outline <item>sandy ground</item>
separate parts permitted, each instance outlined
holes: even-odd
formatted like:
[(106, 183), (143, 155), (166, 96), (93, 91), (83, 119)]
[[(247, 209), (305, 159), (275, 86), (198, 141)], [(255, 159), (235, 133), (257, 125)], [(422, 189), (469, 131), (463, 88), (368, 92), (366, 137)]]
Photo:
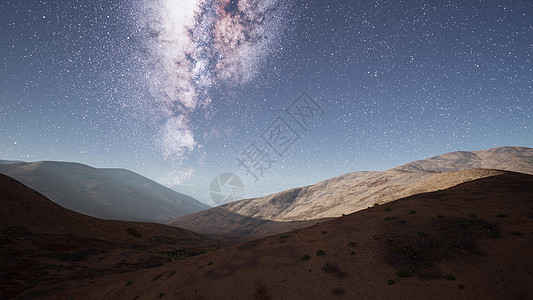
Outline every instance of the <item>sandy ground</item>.
[(72, 283), (67, 290), (50, 298), (65, 299), (295, 299), (353, 298), (374, 299), (532, 299), (533, 243), (533, 176), (515, 173), (506, 173), (469, 182), (441, 191), (415, 195), (386, 204), (377, 206), (303, 229), (244, 243), (223, 247), (211, 253), (182, 258), (159, 267), (122, 274), (104, 275), (89, 283)]
[(160, 266), (180, 257), (203, 253), (207, 249), (219, 246), (218, 242), (204, 236), (178, 228), (160, 224), (102, 220), (80, 214), (60, 207), (36, 192), (7, 176), (0, 175), (0, 299), (8, 299), (16, 297), (27, 299), (46, 297), (65, 291), (69, 286), (91, 281), (104, 275), (121, 273)]

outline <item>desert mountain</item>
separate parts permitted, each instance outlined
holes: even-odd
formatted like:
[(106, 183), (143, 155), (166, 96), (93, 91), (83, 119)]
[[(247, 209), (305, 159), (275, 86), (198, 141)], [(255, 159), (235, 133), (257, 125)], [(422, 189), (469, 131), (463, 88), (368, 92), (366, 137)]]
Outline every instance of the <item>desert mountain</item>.
[(136, 173), (123, 169), (99, 169), (77, 163), (44, 161), (31, 163), (22, 162), (0, 163), (0, 173), (16, 179), (47, 197), (54, 202), (68, 209), (99, 218), (132, 221), (144, 221), (164, 223), (181, 216), (209, 208), (208, 206), (188, 196), (176, 192)]
[[(170, 224), (200, 233), (217, 235), (232, 234), (250, 235), (255, 238), (269, 235), (264, 228), (275, 229), (277, 223), (304, 221), (336, 217), (363, 209), (373, 205), (386, 203), (404, 197), (420, 193), (445, 189), (467, 181), (502, 174), (502, 170), (514, 171), (533, 174), (533, 149), (521, 147), (503, 147), (473, 152), (453, 152), (428, 159), (411, 163), (390, 170), (377, 172), (356, 172), (343, 175), (309, 186), (297, 188), (267, 196), (253, 199), (245, 199), (181, 217)], [(254, 222), (258, 228), (255, 232), (241, 231), (239, 223), (244, 218), (247, 223)], [(499, 170), (481, 169), (471, 169), (471, 167), (490, 167)], [(275, 230), (268, 233), (272, 234), (284, 232)], [(218, 222), (211, 222), (215, 215)], [(290, 223), (294, 226), (300, 226), (295, 223)]]
[(493, 169), (504, 170), (529, 174), (533, 174), (533, 149), (525, 147), (510, 147), (502, 147), (494, 148), (478, 151), (457, 151), (448, 153), (427, 159), (413, 162), (394, 168), (400, 170), (413, 171), (442, 172), (463, 170), (472, 169)]
[(0, 174), (0, 299), (8, 299), (19, 297), (23, 299), (36, 298), (53, 295), (60, 290), (68, 290), (68, 285), (73, 283), (88, 282), (94, 278), (106, 274), (114, 274), (158, 266), (171, 261), (178, 256), (185, 256), (197, 253), (204, 253), (205, 249), (218, 245), (215, 241), (195, 233), (178, 228), (161, 224), (103, 220), (70, 211), (55, 204), (40, 194), (9, 177)]
[(519, 173), (502, 172), (496, 175), (460, 184), (445, 190), (414, 195), (383, 205), (376, 206), (303, 229), (219, 249), (215, 252), (187, 258), (155, 268), (134, 273), (97, 278), (94, 283), (81, 285), (70, 291), (66, 291), (62, 298), (87, 299), (321, 299), (340, 297), (350, 299), (533, 299), (533, 291), (530, 287), (533, 276), (533, 176)]

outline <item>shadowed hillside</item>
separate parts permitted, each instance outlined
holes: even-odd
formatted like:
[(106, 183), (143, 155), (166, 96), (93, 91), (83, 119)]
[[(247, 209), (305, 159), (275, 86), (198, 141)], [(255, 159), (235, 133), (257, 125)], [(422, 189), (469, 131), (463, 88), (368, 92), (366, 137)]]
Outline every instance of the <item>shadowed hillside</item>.
[(131, 274), (101, 277), (93, 284), (81, 285), (63, 296), (78, 299), (150, 299), (160, 297), (171, 299), (322, 299), (338, 297), (349, 299), (359, 298), (392, 299), (532, 299), (533, 294), (529, 284), (533, 279), (533, 185), (533, 176), (516, 173), (505, 173), (464, 183), (442, 191), (413, 195), (384, 205), (380, 205), (303, 229), (219, 249), (214, 253), (188, 258), (153, 269)]
[(136, 173), (122, 169), (99, 169), (76, 163), (60, 162), (44, 162), (26, 163), (14, 163), (0, 164), (0, 173), (14, 178), (44, 195), (51, 200), (65, 208), (85, 214), (100, 218), (133, 221), (144, 221), (164, 223), (183, 215), (209, 208), (208, 206), (188, 196), (176, 192)]
[(205, 249), (219, 245), (214, 240), (186, 230), (160, 224), (102, 220), (67, 210), (55, 204), (40, 194), (9, 177), (0, 174), (0, 291), (0, 299), (9, 299), (18, 295), (24, 298), (38, 298), (64, 290), (68, 284), (88, 282), (105, 274), (117, 274), (145, 268), (150, 268), (167, 263), (178, 257), (203, 253)]

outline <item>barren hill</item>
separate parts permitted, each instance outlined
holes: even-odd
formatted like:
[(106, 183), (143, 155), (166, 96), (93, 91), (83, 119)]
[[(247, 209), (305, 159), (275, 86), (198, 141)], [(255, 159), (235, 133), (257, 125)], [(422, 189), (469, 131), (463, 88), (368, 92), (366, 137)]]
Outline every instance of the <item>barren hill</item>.
[(44, 161), (35, 163), (17, 162), (0, 164), (0, 173), (14, 178), (44, 195), (51, 200), (65, 208), (99, 218), (132, 221), (144, 221), (165, 223), (181, 216), (208, 208), (208, 206), (188, 196), (176, 192), (136, 173), (123, 169), (99, 169), (77, 163)]
[(215, 241), (187, 230), (160, 224), (104, 220), (94, 218), (65, 209), (55, 204), (40, 194), (9, 177), (0, 174), (0, 299), (8, 299), (19, 296), (23, 298), (36, 298), (54, 294), (72, 282), (88, 282), (98, 276), (125, 272), (162, 265), (171, 261), (174, 257), (202, 253), (204, 249), (218, 245)]
[(252, 299), (323, 299), (335, 297), (373, 299), (532, 299), (533, 295), (530, 285), (533, 277), (533, 176), (516, 173), (505, 173), (460, 184), (442, 191), (419, 194), (357, 212), (303, 229), (219, 249), (215, 252), (178, 261), (156, 268), (123, 275), (104, 276), (92, 284), (84, 284), (64, 293), (64, 298), (87, 299)]
[(494, 169), (505, 170), (529, 174), (533, 174), (533, 149), (525, 147), (502, 147), (494, 148), (478, 151), (460, 151), (452, 152), (427, 159), (413, 162), (403, 165), (393, 169), (412, 171), (445, 172), (472, 169)]
[[(472, 152), (454, 152), (404, 165), (390, 170), (378, 172), (355, 172), (332, 178), (313, 185), (294, 189), (259, 198), (240, 200), (207, 210), (181, 217), (170, 224), (205, 234), (236, 234), (247, 235), (253, 238), (283, 232), (283, 229), (276, 230), (276, 224), (299, 221), (308, 221), (336, 217), (363, 209), (376, 204), (381, 204), (414, 194), (445, 189), (464, 182), (495, 175), (502, 174), (501, 170), (517, 171), (533, 174), (533, 149), (520, 147), (504, 147)], [(248, 223), (253, 222), (258, 228), (256, 232), (239, 231), (239, 224), (244, 217)], [(470, 169), (470, 167), (490, 167), (499, 170), (477, 169)], [(291, 223), (294, 228), (308, 223)], [(218, 216), (216, 222), (211, 221), (214, 215)]]

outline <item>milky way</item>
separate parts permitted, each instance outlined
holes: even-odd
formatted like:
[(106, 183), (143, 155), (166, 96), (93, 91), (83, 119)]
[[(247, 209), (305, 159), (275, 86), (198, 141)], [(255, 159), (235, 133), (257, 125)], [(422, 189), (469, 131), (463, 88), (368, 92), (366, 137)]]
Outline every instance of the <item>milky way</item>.
[[(216, 175), (231, 172), (243, 179), (246, 197), (255, 197), (316, 182), (352, 171), (389, 169), (407, 162), (457, 150), (476, 150), (509, 145), (533, 147), (533, 1), (504, 0), (462, 1), (316, 0), (241, 0), (115, 0), (2, 0), (0, 6), (0, 159), (33, 161), (42, 160), (75, 161), (98, 167), (118, 167), (132, 170), (164, 184), (179, 184), (177, 190), (209, 203), (209, 184)], [(236, 158), (279, 116), (287, 116), (284, 110), (304, 91), (314, 98), (326, 113), (257, 181), (238, 166)]]
[(222, 85), (233, 86), (249, 82), (256, 76), (266, 58), (279, 41), (280, 33), (283, 29), (285, 16), (287, 12), (287, 4), (279, 0), (230, 0), (161, 0), (157, 1), (146, 1), (138, 12), (138, 29), (143, 35), (149, 61), (145, 76), (153, 98), (159, 105), (164, 122), (159, 139), (165, 159), (179, 164), (196, 145), (189, 114), (195, 110), (204, 108), (211, 103), (210, 91)]

